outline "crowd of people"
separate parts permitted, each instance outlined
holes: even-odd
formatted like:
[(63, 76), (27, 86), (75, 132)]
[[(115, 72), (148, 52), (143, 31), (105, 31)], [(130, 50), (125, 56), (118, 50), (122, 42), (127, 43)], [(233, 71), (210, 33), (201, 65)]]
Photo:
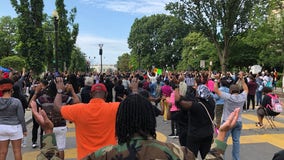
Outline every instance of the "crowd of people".
[[(271, 115), (275, 116), (279, 114), (272, 111), (267, 105), (271, 103), (271, 94), (277, 79), (267, 72), (262, 72), (258, 74), (246, 73), (241, 71), (234, 74), (229, 73), (223, 74), (206, 71), (194, 72), (171, 72), (167, 71), (160, 75), (152, 71), (143, 72), (139, 71), (128, 73), (77, 73), (47, 73), (40, 79), (34, 79), (31, 71), (27, 73), (23, 69), (22, 73), (11, 72), (9, 77), (3, 77), (1, 72), (0, 89), (1, 93), (0, 106), (0, 160), (5, 159), (8, 151), (8, 145), (11, 140), (16, 160), (22, 160), (21, 151), (22, 140), (27, 134), (24, 118), (24, 112), (29, 103), (33, 113), (32, 148), (40, 147), (42, 151), (37, 159), (43, 159), (49, 156), (60, 159), (64, 159), (64, 152), (66, 145), (67, 121), (75, 124), (77, 151), (78, 159), (111, 159), (115, 157), (134, 159), (195, 159), (199, 153), (202, 159), (222, 159), (228, 137), (232, 136), (233, 145), (232, 150), (232, 159), (236, 160), (240, 159), (240, 138), (242, 127), (241, 113), (257, 109), (258, 121), (256, 125), (262, 128), (264, 115)], [(168, 137), (179, 138), (179, 146), (169, 143), (156, 142), (156, 116), (164, 116), (164, 121), (171, 120), (171, 131)], [(38, 128), (41, 128), (39, 142), (38, 146)], [(174, 150), (180, 150), (178, 155)], [(7, 132), (17, 131), (12, 134)]]

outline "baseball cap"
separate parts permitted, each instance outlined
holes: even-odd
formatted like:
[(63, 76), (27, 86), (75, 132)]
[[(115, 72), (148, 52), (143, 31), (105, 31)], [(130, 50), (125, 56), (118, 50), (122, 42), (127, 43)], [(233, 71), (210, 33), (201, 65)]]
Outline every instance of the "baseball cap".
[(85, 86), (92, 86), (94, 82), (94, 79), (91, 77), (85, 77), (85, 81), (84, 82)]
[(98, 91), (102, 91), (107, 92), (107, 90), (104, 84), (100, 83), (98, 83), (93, 85), (92, 84), (91, 92)]

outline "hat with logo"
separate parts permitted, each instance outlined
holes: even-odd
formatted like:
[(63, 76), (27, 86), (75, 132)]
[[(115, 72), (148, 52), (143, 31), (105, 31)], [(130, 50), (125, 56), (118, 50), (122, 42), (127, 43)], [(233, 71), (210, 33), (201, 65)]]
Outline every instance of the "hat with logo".
[(91, 92), (100, 91), (108, 92), (107, 91), (107, 90), (104, 84), (100, 83), (98, 83), (93, 85), (92, 84)]

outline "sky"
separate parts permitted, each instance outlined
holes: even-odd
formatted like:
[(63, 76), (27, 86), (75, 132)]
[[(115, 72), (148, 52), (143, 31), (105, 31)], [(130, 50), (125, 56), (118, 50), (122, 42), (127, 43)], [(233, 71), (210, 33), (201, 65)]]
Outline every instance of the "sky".
[[(69, 11), (76, 6), (77, 10), (77, 14), (75, 20), (79, 25), (79, 33), (77, 39), (76, 45), (82, 49), (80, 50), (87, 55), (87, 60), (90, 60), (91, 64), (100, 64), (99, 48), (98, 44), (103, 44), (103, 64), (116, 64), (118, 57), (125, 53), (130, 53), (130, 49), (128, 47), (127, 40), (133, 23), (135, 19), (154, 14), (167, 13), (164, 9), (165, 5), (166, 4), (174, 0), (65, 0), (66, 9)], [(16, 17), (17, 15), (9, 0), (1, 0), (0, 9), (0, 17), (7, 16)], [(55, 0), (44, 0), (44, 12), (51, 15), (53, 10), (55, 10)]]

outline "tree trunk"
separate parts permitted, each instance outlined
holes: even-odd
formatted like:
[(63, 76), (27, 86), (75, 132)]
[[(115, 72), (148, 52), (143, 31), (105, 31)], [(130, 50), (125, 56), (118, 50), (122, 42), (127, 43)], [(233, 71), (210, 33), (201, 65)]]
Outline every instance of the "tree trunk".
[(227, 66), (226, 61), (227, 63), (227, 56), (228, 52), (226, 48), (226, 46), (223, 50), (219, 50), (222, 52), (217, 54), (219, 54), (219, 59), (221, 67), (221, 71), (223, 75), (226, 73)]

